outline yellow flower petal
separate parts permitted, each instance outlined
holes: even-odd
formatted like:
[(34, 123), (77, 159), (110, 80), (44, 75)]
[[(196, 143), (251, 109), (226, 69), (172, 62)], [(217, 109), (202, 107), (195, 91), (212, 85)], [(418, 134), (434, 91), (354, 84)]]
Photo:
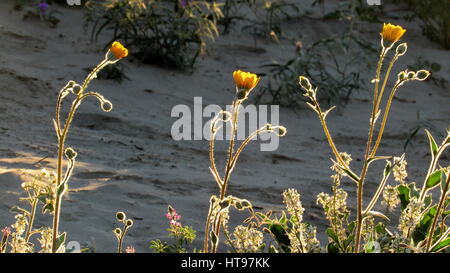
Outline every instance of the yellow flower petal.
[(119, 42), (115, 41), (112, 45), (110, 49), (109, 49), (112, 54), (118, 59), (121, 59), (126, 57), (127, 55), (128, 57), (128, 50)]
[(398, 25), (394, 25), (389, 23), (388, 24), (384, 23), (383, 26), (383, 28), (381, 34), (384, 41), (387, 41), (392, 43), (396, 42), (401, 39), (401, 38), (404, 34), (406, 31), (407, 30)]
[(240, 89), (244, 89), (248, 91), (252, 90), (259, 82), (260, 78), (255, 74), (248, 72), (246, 72), (239, 70), (233, 72), (233, 76), (236, 86)]

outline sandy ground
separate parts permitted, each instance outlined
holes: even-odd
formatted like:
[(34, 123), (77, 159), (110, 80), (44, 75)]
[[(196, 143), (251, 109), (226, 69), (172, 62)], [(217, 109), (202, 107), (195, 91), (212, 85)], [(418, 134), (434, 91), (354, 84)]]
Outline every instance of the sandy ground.
[[(167, 221), (164, 216), (168, 204), (173, 205), (183, 217), (182, 222), (198, 230), (197, 247), (201, 243), (209, 196), (218, 191), (209, 170), (207, 141), (174, 141), (171, 136), (171, 127), (176, 118), (170, 117), (171, 110), (175, 105), (185, 104), (193, 108), (193, 96), (201, 96), (204, 104), (228, 105), (233, 97), (232, 71), (236, 69), (264, 72), (259, 66), (275, 60), (282, 61), (294, 54), (293, 42), (282, 40), (280, 45), (262, 40), (257, 43), (258, 51), (252, 47), (253, 39), (239, 32), (218, 38), (209, 55), (202, 57), (194, 74), (170, 71), (155, 66), (141, 65), (131, 59), (124, 60), (128, 79), (121, 84), (108, 80), (95, 80), (90, 89), (100, 92), (114, 104), (114, 110), (108, 114), (100, 110), (96, 101), (85, 101), (78, 112), (67, 143), (79, 152), (77, 165), (70, 183), (70, 191), (62, 205), (61, 230), (69, 232), (69, 239), (94, 246), (99, 252), (114, 252), (116, 243), (112, 230), (116, 224), (114, 216), (116, 211), (123, 210), (136, 221), (124, 244), (135, 246), (138, 252), (149, 252), (149, 241), (158, 238), (167, 239)], [(38, 20), (23, 21), (18, 13), (11, 10), (11, 1), (0, 1), (0, 220), (0, 226), (13, 224), (13, 214), (8, 210), (16, 204), (21, 193), (20, 184), (41, 168), (54, 169), (56, 153), (55, 137), (51, 122), (57, 91), (69, 80), (83, 81), (86, 72), (82, 69), (95, 65), (103, 56), (102, 46), (108, 37), (104, 36), (92, 44), (83, 30), (81, 9), (58, 7), (65, 14), (57, 28), (51, 29)], [(273, 152), (261, 152), (255, 141), (241, 157), (232, 178), (229, 194), (248, 199), (261, 211), (271, 209), (278, 211), (283, 207), (281, 194), (284, 189), (293, 187), (300, 191), (306, 212), (305, 220), (318, 226), (318, 233), (323, 234), (326, 222), (315, 200), (316, 194), (330, 189), (330, 151), (317, 118), (313, 112), (304, 107), (295, 111), (280, 107), (280, 123), (288, 128), (288, 134), (280, 140), (279, 149)], [(411, 129), (419, 123), (417, 115), (437, 128), (432, 130), (436, 137), (448, 127), (450, 115), (449, 100), (450, 90), (437, 87), (431, 83), (413, 82), (401, 89), (395, 101), (379, 155), (401, 155), (406, 138)], [(368, 128), (370, 91), (362, 90), (352, 98), (346, 107), (330, 114), (328, 118), (330, 129), (340, 150), (352, 153), (354, 170), (360, 167)], [(407, 64), (414, 64), (415, 56), (422, 55), (443, 65), (440, 74), (450, 81), (450, 54), (422, 36), (418, 23), (392, 20), (408, 29), (405, 39), (409, 44), (409, 51), (394, 69), (395, 73)], [(338, 31), (344, 25), (339, 22), (325, 22), (314, 19), (297, 19), (286, 24), (286, 28), (302, 34), (305, 44)], [(409, 180), (422, 183), (429, 160), (429, 154), (423, 130), (407, 150)], [(384, 163), (375, 164), (369, 175), (365, 195), (367, 200), (375, 190), (379, 172)], [(364, 35), (377, 42), (380, 25), (367, 23), (360, 26), (364, 31)], [(355, 189), (352, 182), (344, 180), (343, 185), (350, 195), (349, 203), (354, 204)], [(231, 223), (236, 225), (242, 217), (233, 213)], [(218, 145), (218, 156), (224, 156), (225, 145)], [(39, 218), (36, 225), (48, 224), (49, 218)]]

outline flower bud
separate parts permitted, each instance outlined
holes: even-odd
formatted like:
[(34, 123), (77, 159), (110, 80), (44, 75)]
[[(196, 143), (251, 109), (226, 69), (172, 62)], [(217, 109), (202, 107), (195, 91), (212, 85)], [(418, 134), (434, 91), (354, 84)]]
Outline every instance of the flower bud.
[(73, 94), (74, 93), (76, 95), (78, 95), (82, 88), (80, 85), (76, 84), (72, 87)]
[(247, 200), (243, 200), (239, 203), (243, 206), (242, 207), (246, 208), (250, 208), (251, 206), (250, 202)]
[(300, 76), (299, 79), (299, 83), (302, 88), (306, 90), (308, 90), (312, 89), (312, 87), (309, 80), (307, 80), (309, 79), (303, 76)]
[(126, 216), (124, 212), (117, 212), (116, 215), (117, 220), (122, 221), (126, 218)]
[(407, 51), (407, 43), (401, 43), (403, 44), (399, 44), (396, 49), (396, 53), (399, 57), (400, 56), (404, 55)]
[(71, 88), (76, 84), (75, 81), (71, 80), (67, 83), (66, 87), (69, 88)]
[(131, 227), (133, 224), (133, 220), (129, 219), (127, 219), (125, 223), (125, 224), (127, 227)]
[(74, 160), (77, 156), (77, 152), (75, 152), (72, 148), (68, 147), (70, 148), (66, 148), (65, 152), (65, 156), (70, 160)]
[(110, 112), (112, 110), (113, 106), (111, 102), (107, 100), (101, 102), (101, 106), (102, 110), (106, 112)]
[(281, 137), (285, 135), (287, 133), (287, 129), (283, 126), (276, 126), (272, 128), (272, 129), (276, 135)]
[(416, 73), (412, 71), (408, 72), (407, 73), (406, 78), (409, 80), (413, 79), (415, 77)]
[(229, 199), (225, 199), (219, 203), (219, 205), (222, 209), (226, 208), (230, 205), (230, 201)]
[(115, 228), (113, 232), (118, 236), (120, 236), (122, 233), (121, 229), (119, 228)]
[(428, 78), (430, 74), (430, 72), (426, 70), (420, 70), (415, 73), (415, 79), (420, 80), (418, 81), (422, 81)]
[(401, 82), (405, 80), (406, 79), (406, 75), (405, 71), (401, 71), (398, 75), (398, 81)]

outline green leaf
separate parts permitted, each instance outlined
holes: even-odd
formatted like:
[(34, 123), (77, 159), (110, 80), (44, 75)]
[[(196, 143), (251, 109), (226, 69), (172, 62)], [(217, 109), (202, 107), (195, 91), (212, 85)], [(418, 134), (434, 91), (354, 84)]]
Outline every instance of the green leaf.
[(58, 253), (64, 245), (66, 238), (67, 233), (65, 232), (64, 232), (58, 236), (57, 238), (56, 247)]
[(450, 238), (447, 238), (445, 239), (439, 243), (429, 251), (433, 252), (438, 252), (443, 250), (448, 247), (450, 247)]
[(397, 188), (398, 196), (401, 202), (401, 209), (402, 211), (406, 208), (410, 201), (410, 188), (404, 185), (399, 185)]
[(327, 249), (328, 253), (340, 253), (339, 248), (334, 244), (336, 243), (330, 243), (327, 245)]
[(332, 228), (328, 228), (326, 231), (327, 235), (335, 242), (339, 245), (339, 239), (337, 235), (335, 233)]
[(428, 177), (426, 181), (426, 189), (431, 189), (438, 185), (441, 182), (442, 178), (443, 171), (441, 170), (437, 170)]
[(375, 227), (375, 232), (380, 235), (382, 235), (386, 234), (386, 228), (385, 224), (380, 222), (381, 223), (378, 223)]
[(270, 225), (269, 224), (268, 228), (271, 232), (275, 239), (282, 249), (286, 252), (290, 252), (289, 246), (290, 244), (290, 240), (285, 229), (285, 227), (278, 223), (274, 223)]
[(384, 178), (388, 176), (391, 170), (391, 162), (389, 161), (387, 161), (384, 171), (383, 175), (384, 177)]
[(427, 234), (434, 218), (437, 212), (437, 208), (438, 207), (434, 206), (427, 210), (427, 211), (423, 216), (421, 220), (417, 225), (414, 230), (412, 234), (412, 237), (415, 243), (421, 242), (423, 240), (427, 237)]
[(350, 225), (349, 223), (347, 227), (348, 229), (348, 234), (349, 234), (353, 233), (356, 226), (356, 221), (351, 222)]
[(365, 252), (368, 253), (375, 253), (376, 249), (376, 246), (375, 241), (368, 241), (370, 242), (366, 242), (368, 243), (364, 245)]
[(355, 237), (353, 234), (351, 235), (344, 241), (343, 246), (344, 244), (344, 249), (347, 250), (348, 246), (354, 241), (354, 237)]
[(429, 131), (425, 129), (427, 135), (429, 140), (430, 149), (433, 159), (437, 154), (438, 150), (438, 146), (435, 141), (433, 137)]

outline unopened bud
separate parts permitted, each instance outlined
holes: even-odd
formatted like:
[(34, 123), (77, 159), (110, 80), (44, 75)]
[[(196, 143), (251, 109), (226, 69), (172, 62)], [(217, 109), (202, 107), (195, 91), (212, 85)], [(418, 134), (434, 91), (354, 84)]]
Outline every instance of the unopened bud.
[(400, 56), (404, 55), (407, 51), (407, 43), (401, 43), (403, 44), (399, 44), (396, 49), (396, 53), (399, 57)]
[(126, 218), (126, 216), (124, 212), (117, 212), (116, 215), (117, 220), (122, 221)]
[(426, 70), (420, 70), (415, 73), (415, 79), (422, 81), (428, 78), (430, 74), (430, 72)]
[(72, 148), (68, 147), (70, 148), (66, 148), (65, 152), (65, 156), (70, 160), (74, 160), (76, 158), (77, 154), (77, 152), (75, 152)]
[(299, 83), (302, 88), (306, 90), (308, 90), (312, 89), (312, 87), (309, 80), (307, 80), (309, 79), (303, 76), (300, 76), (299, 79)]

